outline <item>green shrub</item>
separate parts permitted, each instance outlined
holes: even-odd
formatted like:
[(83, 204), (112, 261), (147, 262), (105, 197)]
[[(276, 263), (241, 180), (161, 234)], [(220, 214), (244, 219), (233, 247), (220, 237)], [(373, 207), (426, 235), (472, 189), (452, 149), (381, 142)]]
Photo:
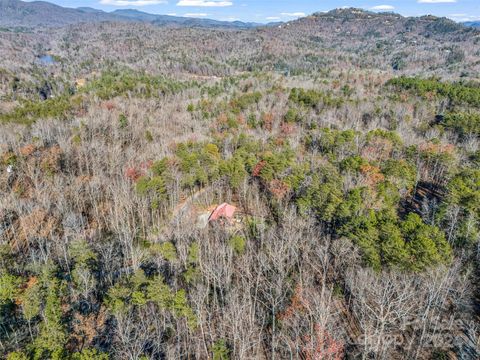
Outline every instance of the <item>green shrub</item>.
[(205, 185), (210, 181), (217, 179), (220, 175), (220, 156), (218, 148), (215, 144), (210, 144), (189, 142), (178, 144), (176, 151), (176, 156), (179, 161), (180, 168), (183, 174), (182, 185), (187, 188), (200, 185), (201, 186)]
[(120, 114), (119, 119), (119, 127), (122, 129), (126, 128), (128, 125), (128, 120), (125, 114)]
[(183, 276), (186, 282), (190, 284), (198, 280), (199, 276), (200, 276), (200, 272), (197, 266), (199, 258), (199, 248), (198, 243), (194, 242), (190, 246), (188, 252), (187, 261), (187, 265)]
[(250, 113), (247, 118), (247, 125), (251, 128), (256, 128), (260, 125), (260, 121), (258, 120), (256, 115), (254, 113)]
[(10, 301), (13, 302), (19, 293), (20, 289), (19, 286), (21, 281), (18, 277), (5, 273), (0, 273), (0, 305), (4, 304)]
[(150, 143), (154, 141), (153, 135), (152, 135), (151, 131), (147, 130), (145, 132), (145, 137), (146, 141)]
[(145, 195), (150, 194), (155, 195), (161, 199), (167, 199), (167, 190), (166, 186), (165, 181), (162, 176), (155, 176), (150, 178), (145, 176), (140, 178), (137, 182), (136, 187), (137, 192), (141, 195)]
[(276, 151), (267, 151), (260, 155), (260, 159), (263, 165), (262, 165), (260, 170), (258, 176), (265, 181), (268, 182), (276, 178), (289, 168), (294, 165), (294, 160), (295, 154), (292, 149), (288, 147), (285, 147)]
[(293, 108), (290, 108), (287, 112), (284, 117), (284, 121), (288, 123), (297, 123), (302, 121), (301, 117), (297, 109)]
[(374, 129), (376, 130), (368, 131), (366, 139), (368, 143), (372, 142), (372, 140), (377, 139), (384, 139), (390, 141), (395, 148), (396, 148), (400, 147), (403, 143), (402, 139), (401, 138), (398, 134), (398, 132), (381, 129)]
[(386, 178), (396, 185), (398, 189), (406, 189), (407, 191), (411, 191), (415, 185), (417, 181), (417, 171), (415, 166), (402, 159), (403, 160), (388, 159), (382, 164), (381, 169)]
[(136, 73), (128, 70), (120, 71), (106, 71), (97, 79), (88, 83), (88, 85), (82, 89), (83, 92), (92, 93), (104, 100), (111, 99), (118, 96), (123, 96), (128, 94), (132, 94), (136, 96), (145, 98), (160, 97), (166, 94), (172, 94), (177, 93), (193, 85), (193, 83), (187, 83), (175, 81), (162, 76), (151, 76), (144, 73)]
[(246, 239), (242, 236), (238, 235), (235, 235), (230, 238), (229, 243), (230, 247), (233, 249), (236, 254), (240, 255), (244, 253), (246, 245)]
[(42, 303), (42, 291), (40, 283), (33, 283), (29, 284), (22, 293), (20, 297), (22, 303), (22, 307), (21, 307), (24, 318), (28, 321), (30, 321), (40, 314)]
[(222, 162), (220, 168), (221, 174), (227, 176), (229, 179), (230, 186), (236, 190), (248, 176), (248, 173), (245, 167), (245, 163), (241, 153), (237, 153), (230, 159)]
[(3, 155), (1, 160), (2, 160), (3, 165), (8, 166), (8, 165), (12, 165), (12, 166), (16, 164), (18, 160), (17, 156), (12, 152), (7, 152), (7, 153)]
[(44, 101), (27, 101), (20, 105), (10, 112), (5, 114), (0, 114), (0, 122), (11, 122), (23, 124), (30, 124), (40, 119), (47, 119), (51, 118), (60, 119), (67, 119), (72, 112), (75, 105), (72, 99), (74, 99), (67, 96), (62, 96), (54, 98), (48, 99)]
[(247, 93), (235, 98), (230, 102), (230, 106), (232, 110), (232, 112), (237, 114), (245, 110), (250, 106), (256, 104), (258, 104), (262, 97), (262, 94), (259, 92), (253, 92), (251, 93)]
[(156, 276), (150, 281), (147, 288), (147, 296), (148, 300), (154, 303), (162, 309), (169, 311), (177, 318), (182, 318), (186, 319), (188, 325), (191, 329), (195, 329), (197, 325), (197, 319), (192, 309), (188, 304), (186, 293), (183, 289), (174, 292), (165, 284), (163, 278), (159, 276)]
[(47, 287), (45, 305), (43, 312), (43, 320), (39, 328), (39, 332), (34, 342), (35, 352), (35, 358), (40, 358), (61, 359), (65, 350), (65, 346), (67, 341), (67, 337), (64, 326), (62, 322), (62, 311), (60, 297), (60, 285), (56, 279), (50, 279)]
[(289, 100), (294, 103), (308, 108), (312, 108), (319, 109), (320, 104), (325, 107), (338, 107), (343, 104), (343, 100), (338, 98), (334, 98), (329, 94), (323, 93), (323, 92), (310, 89), (306, 90), (301, 88), (293, 88), (290, 93)]
[(306, 139), (306, 145), (313, 149), (317, 149), (323, 153), (334, 156), (338, 153), (354, 155), (355, 151), (355, 139), (358, 134), (353, 130), (346, 130), (344, 131), (326, 128), (322, 128), (318, 130), (311, 131)]
[(363, 158), (362, 157), (357, 155), (353, 155), (346, 158), (341, 161), (339, 165), (340, 170), (346, 172), (357, 172), (359, 171), (361, 166), (368, 164), (368, 162)]
[(404, 236), (411, 259), (410, 264), (410, 268), (416, 271), (420, 271), (432, 266), (440, 264), (446, 264), (450, 262), (452, 254), (451, 249), (442, 232), (435, 226), (426, 225), (417, 214), (410, 213), (405, 220), (401, 224), (401, 229)]
[(450, 180), (447, 186), (447, 193), (444, 201), (437, 216), (448, 234), (450, 240), (454, 242), (458, 246), (468, 246), (475, 245), (480, 237), (480, 170), (467, 168), (456, 175)]
[(86, 264), (89, 262), (96, 260), (96, 254), (92, 250), (86, 240), (82, 239), (79, 240), (75, 240), (71, 242), (68, 249), (68, 253), (71, 259), (76, 263), (81, 263)]
[(213, 360), (229, 360), (230, 358), (230, 351), (227, 346), (226, 341), (222, 339), (215, 342), (212, 347), (212, 356)]
[(74, 353), (72, 356), (72, 360), (108, 360), (109, 358), (108, 354), (99, 352), (98, 350), (94, 349), (90, 349), (86, 348), (88, 349), (84, 349), (80, 352)]
[(476, 84), (452, 83), (442, 82), (434, 78), (424, 79), (413, 77), (411, 78), (403, 76), (401, 77), (392, 79), (387, 82), (388, 85), (396, 89), (404, 89), (410, 91), (419, 96), (425, 96), (428, 94), (433, 94), (442, 97), (449, 98), (454, 104), (465, 104), (480, 108), (480, 87)]
[(18, 351), (14, 352), (12, 352), (7, 355), (6, 360), (27, 360), (29, 359), (27, 355), (24, 352)]
[(480, 113), (469, 112), (467, 113), (447, 113), (443, 118), (439, 124), (446, 128), (453, 131), (458, 134), (461, 138), (465, 138), (469, 135), (480, 136)]
[(129, 306), (129, 298), (131, 294), (131, 289), (128, 287), (118, 283), (109, 287), (108, 291), (106, 296), (105, 303), (110, 312), (116, 315), (124, 313), (128, 310)]
[(331, 222), (334, 218), (337, 209), (343, 201), (342, 185), (343, 181), (334, 167), (330, 168), (323, 168), (319, 171), (311, 175), (311, 178), (309, 186), (296, 195), (297, 203), (301, 212), (305, 213), (311, 211), (312, 211), (319, 220), (326, 222)]
[(442, 264), (448, 264), (451, 260), (452, 254), (451, 249), (442, 232), (437, 227), (425, 224), (417, 214), (409, 213), (404, 221), (399, 220), (396, 215), (388, 211), (375, 213), (371, 210), (368, 215), (352, 216), (339, 230), (340, 235), (351, 238), (361, 249), (365, 263), (377, 270), (381, 270), (382, 266), (397, 267), (413, 271), (422, 271), (428, 268)]
[(170, 242), (165, 242), (161, 244), (156, 244), (152, 245), (150, 249), (152, 252), (160, 254), (164, 259), (171, 262), (176, 260), (177, 258), (177, 254), (175, 246)]
[(265, 227), (265, 223), (262, 219), (250, 216), (246, 218), (246, 226), (248, 235), (250, 239), (257, 239), (261, 236), (262, 231)]
[(155, 176), (161, 176), (165, 175), (165, 174), (168, 169), (168, 158), (163, 158), (162, 160), (156, 161), (153, 163), (150, 169)]

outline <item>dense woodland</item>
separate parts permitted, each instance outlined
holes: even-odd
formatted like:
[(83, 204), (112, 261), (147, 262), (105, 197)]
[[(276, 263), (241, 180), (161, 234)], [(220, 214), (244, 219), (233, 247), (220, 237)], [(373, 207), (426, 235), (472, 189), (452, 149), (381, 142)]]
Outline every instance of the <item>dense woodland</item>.
[[(440, 18), (412, 18), (347, 9), (316, 15), (274, 27), (239, 30), (177, 27), (132, 23), (99, 23), (35, 29), (9, 28), (0, 30), (0, 354), (8, 360), (41, 359), (308, 359), (478, 359), (480, 355), (479, 290), (480, 218), (480, 32)], [(220, 220), (198, 227), (198, 216), (225, 201), (238, 208), (234, 221)]]

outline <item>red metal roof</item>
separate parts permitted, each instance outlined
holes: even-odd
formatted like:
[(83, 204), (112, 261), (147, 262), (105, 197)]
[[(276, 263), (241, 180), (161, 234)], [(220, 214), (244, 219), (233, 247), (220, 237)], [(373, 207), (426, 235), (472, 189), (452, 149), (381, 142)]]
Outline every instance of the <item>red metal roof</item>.
[(211, 214), (208, 221), (212, 221), (217, 220), (221, 218), (225, 218), (229, 219), (233, 218), (236, 208), (235, 206), (225, 203), (224, 203), (216, 207), (215, 209)]

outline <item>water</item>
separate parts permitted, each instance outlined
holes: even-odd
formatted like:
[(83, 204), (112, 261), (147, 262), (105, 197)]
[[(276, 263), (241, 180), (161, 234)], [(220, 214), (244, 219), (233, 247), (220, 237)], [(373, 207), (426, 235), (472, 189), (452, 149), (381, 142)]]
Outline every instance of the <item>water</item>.
[(38, 57), (39, 62), (43, 65), (51, 65), (56, 63), (55, 59), (50, 55), (46, 54)]

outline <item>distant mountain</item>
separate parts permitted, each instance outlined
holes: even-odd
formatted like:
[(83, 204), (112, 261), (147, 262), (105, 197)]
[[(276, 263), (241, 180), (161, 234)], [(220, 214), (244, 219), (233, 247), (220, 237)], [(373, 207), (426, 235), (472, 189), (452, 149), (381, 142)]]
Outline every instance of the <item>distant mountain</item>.
[(136, 21), (147, 22), (151, 22), (162, 16), (162, 15), (151, 14), (133, 9), (120, 9), (112, 12), (111, 14), (135, 20)]
[(416, 36), (425, 37), (431, 37), (441, 39), (449, 39), (454, 38), (459, 39), (469, 35), (476, 30), (455, 22), (447, 18), (428, 15), (420, 17), (407, 17), (394, 13), (377, 13), (354, 8), (332, 10), (328, 12), (318, 12), (304, 18), (292, 21), (286, 24), (296, 32), (304, 35), (309, 33), (313, 36), (322, 34), (328, 38), (338, 37), (383, 38), (395, 38), (399, 41), (404, 41), (401, 39), (412, 39)]
[(182, 17), (152, 14), (130, 9), (117, 10), (110, 13), (96, 9), (87, 7), (73, 8), (67, 8), (46, 2), (41, 1), (27, 2), (16, 0), (0, 0), (0, 27), (25, 27), (30, 28), (42, 26), (47, 27), (58, 27), (72, 24), (88, 22), (102, 22), (106, 21), (123, 22), (141, 22), (152, 23), (158, 25), (172, 25), (206, 27), (235, 28), (249, 28), (261, 25), (253, 23), (219, 21), (210, 19), (201, 19)]
[(86, 13), (103, 13), (103, 11), (101, 10), (89, 7), (78, 7), (76, 9)]
[(257, 27), (262, 26), (266, 26), (263, 24), (253, 23), (237, 21), (231, 22), (225, 21), (221, 21), (210, 19), (189, 18), (181, 17), (159, 16), (151, 23), (158, 25), (164, 25), (175, 24), (183, 26), (191, 26), (213, 28), (230, 28), (245, 29)]
[(237, 21), (231, 22), (214, 20), (212, 19), (205, 19), (173, 16), (152, 14), (132, 9), (122, 9), (113, 11), (111, 14), (119, 16), (123, 18), (127, 18), (131, 20), (143, 22), (149, 22), (158, 25), (177, 25), (188, 26), (211, 27), (238, 28), (250, 28), (264, 25), (263, 24), (253, 23), (248, 23)]
[(318, 13), (287, 23), (271, 23), (266, 25), (255, 23), (236, 21), (232, 22), (201, 18), (194, 18), (152, 14), (132, 9), (123, 9), (107, 12), (89, 7), (67, 8), (42, 1), (25, 2), (18, 0), (0, 0), (0, 27), (21, 27), (25, 28), (44, 27), (59, 27), (67, 25), (80, 23), (113, 22), (140, 22), (163, 26), (169, 25), (187, 27), (246, 29), (263, 26), (273, 28), (281, 27), (288, 24), (296, 24), (300, 30), (305, 24), (308, 28), (313, 22), (324, 31), (335, 34), (348, 32), (353, 33), (362, 32), (366, 34), (381, 34), (398, 32), (421, 31), (423, 35), (432, 36), (459, 33), (463, 33), (472, 27), (479, 26), (479, 22), (460, 24), (448, 19), (431, 16), (425, 16), (417, 18), (408, 18), (392, 13), (376, 13), (354, 8), (337, 9), (324, 13)]
[(474, 21), (470, 22), (464, 22), (463, 24), (466, 26), (480, 28), (480, 21)]
[(43, 26), (56, 27), (75, 23), (84, 22), (112, 21), (119, 20), (116, 16), (101, 11), (97, 12), (91, 10), (66, 8), (46, 2), (41, 1), (27, 2), (16, 0), (0, 0), (0, 26), (7, 27), (34, 27)]

